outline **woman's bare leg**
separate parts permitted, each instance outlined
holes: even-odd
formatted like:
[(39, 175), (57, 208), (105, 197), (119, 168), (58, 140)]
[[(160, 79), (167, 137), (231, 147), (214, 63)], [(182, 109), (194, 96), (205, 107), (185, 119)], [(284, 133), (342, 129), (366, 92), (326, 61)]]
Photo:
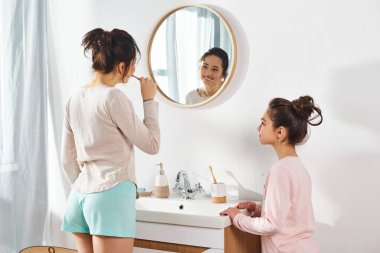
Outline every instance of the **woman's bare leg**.
[(94, 234), (93, 239), (93, 245), (94, 253), (110, 253), (108, 252), (117, 253), (132, 253), (133, 250), (134, 238), (109, 237), (107, 236), (95, 236)]
[(94, 253), (93, 248), (92, 235), (91, 235), (87, 233), (72, 233), (73, 237), (78, 249), (78, 253)]

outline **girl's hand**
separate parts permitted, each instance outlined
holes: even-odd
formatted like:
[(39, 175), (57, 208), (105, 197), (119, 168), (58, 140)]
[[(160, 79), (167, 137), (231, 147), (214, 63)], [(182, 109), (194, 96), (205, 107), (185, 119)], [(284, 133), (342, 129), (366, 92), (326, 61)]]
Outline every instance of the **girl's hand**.
[(256, 203), (254, 202), (241, 202), (243, 203), (239, 203), (236, 207), (236, 208), (241, 209), (248, 209), (246, 210), (250, 211), (254, 212), (256, 207)]
[(156, 97), (155, 96), (157, 89), (157, 84), (152, 80), (148, 78), (141, 77), (140, 80), (141, 93), (143, 100), (143, 101), (152, 100)]
[(232, 221), (236, 215), (240, 213), (240, 210), (238, 208), (234, 207), (231, 207), (221, 212), (220, 215), (228, 215), (231, 219)]

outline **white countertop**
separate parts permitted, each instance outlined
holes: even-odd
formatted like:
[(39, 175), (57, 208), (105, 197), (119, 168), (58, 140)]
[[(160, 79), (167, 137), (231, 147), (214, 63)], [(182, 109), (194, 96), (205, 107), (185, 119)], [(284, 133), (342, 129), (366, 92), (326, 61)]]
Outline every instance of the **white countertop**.
[(229, 207), (237, 205), (237, 201), (229, 201), (226, 203), (212, 203), (210, 198), (205, 198), (205, 197), (192, 200), (187, 200), (177, 197), (162, 198), (150, 197), (140, 197), (136, 202), (136, 209), (137, 221), (160, 223), (190, 226), (212, 228), (224, 228), (231, 225), (231, 221), (229, 217), (225, 216), (220, 216), (219, 213)]

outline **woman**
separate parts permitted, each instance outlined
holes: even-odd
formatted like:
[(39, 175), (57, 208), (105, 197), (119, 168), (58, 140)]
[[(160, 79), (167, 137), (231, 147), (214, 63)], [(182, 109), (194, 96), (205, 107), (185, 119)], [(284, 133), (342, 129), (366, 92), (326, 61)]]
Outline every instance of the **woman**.
[(135, 41), (128, 33), (122, 30), (114, 29), (110, 32), (97, 28), (87, 33), (83, 38), (84, 53), (90, 51), (92, 56), (94, 74), (93, 79), (70, 98), (67, 104), (66, 109), (63, 133), (61, 158), (64, 172), (72, 185), (72, 189), (68, 201), (61, 229), (67, 232), (71, 232), (80, 253), (105, 252), (121, 253), (132, 252), (135, 234), (135, 202), (136, 196), (134, 146), (149, 154), (158, 154), (160, 143), (160, 132), (158, 122), (158, 103), (154, 101), (157, 85), (148, 78), (141, 78), (140, 83), (144, 109), (144, 118), (142, 122), (136, 115), (131, 102), (124, 93), (114, 86), (118, 83), (127, 83), (129, 79), (134, 73), (137, 54), (140, 53)]
[(203, 88), (198, 88), (188, 93), (186, 97), (186, 104), (194, 104), (202, 102), (206, 100), (210, 97), (214, 95), (221, 87), (224, 81), (227, 76), (227, 71), (229, 63), (228, 56), (224, 50), (220, 48), (214, 47), (204, 53), (200, 60), (201, 64), (199, 72), (200, 78), (204, 84)]

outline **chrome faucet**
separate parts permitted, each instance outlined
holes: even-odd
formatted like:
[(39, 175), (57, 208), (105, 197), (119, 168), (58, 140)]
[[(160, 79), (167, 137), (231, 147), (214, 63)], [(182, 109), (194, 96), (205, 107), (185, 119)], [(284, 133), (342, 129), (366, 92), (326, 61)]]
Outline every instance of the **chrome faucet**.
[(191, 188), (191, 186), (190, 181), (186, 172), (182, 170), (178, 172), (176, 179), (176, 183), (173, 189), (174, 192), (180, 192), (182, 195), (184, 199), (194, 199), (194, 197), (197, 192), (202, 193), (200, 192), (204, 192), (204, 190), (200, 184), (200, 183), (195, 184), (195, 188)]

